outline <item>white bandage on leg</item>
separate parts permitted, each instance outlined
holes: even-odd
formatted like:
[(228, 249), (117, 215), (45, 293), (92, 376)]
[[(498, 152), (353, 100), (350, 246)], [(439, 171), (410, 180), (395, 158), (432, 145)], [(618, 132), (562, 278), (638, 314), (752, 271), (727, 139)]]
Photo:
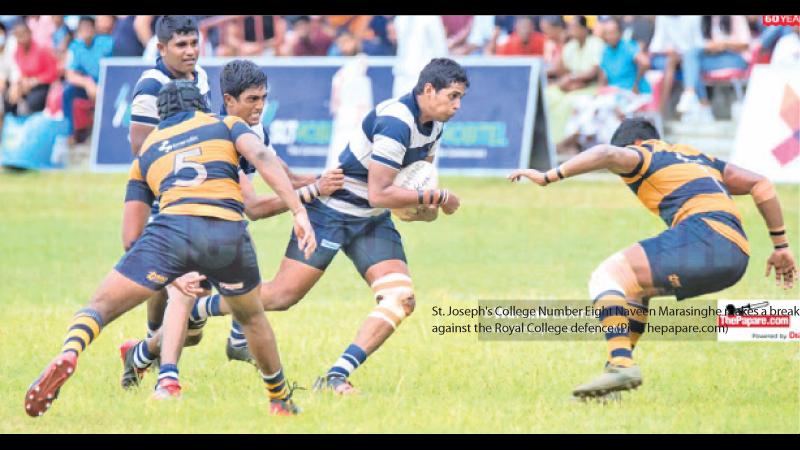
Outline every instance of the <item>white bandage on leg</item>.
[(415, 305), (413, 285), (410, 277), (404, 274), (396, 273), (390, 273), (376, 280), (371, 286), (375, 294), (375, 298), (378, 304), (368, 317), (378, 318), (385, 321), (395, 329), (405, 317), (411, 314)]
[(622, 252), (618, 252), (605, 260), (592, 274), (589, 284), (589, 290), (591, 299), (595, 299), (602, 293), (609, 290), (615, 290), (624, 293), (626, 298), (630, 300), (640, 300), (642, 296), (643, 291), (630, 264), (624, 256)]

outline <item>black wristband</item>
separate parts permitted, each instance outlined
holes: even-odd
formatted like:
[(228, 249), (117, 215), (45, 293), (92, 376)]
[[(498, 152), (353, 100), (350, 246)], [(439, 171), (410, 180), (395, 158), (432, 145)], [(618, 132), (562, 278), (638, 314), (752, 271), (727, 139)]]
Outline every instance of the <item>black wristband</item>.
[(548, 172), (547, 170), (544, 174), (544, 179), (546, 183), (546, 184), (550, 184), (552, 182), (548, 177)]
[(424, 192), (422, 189), (418, 189), (417, 191), (418, 195), (418, 204), (422, 205), (423, 203), (424, 205)]
[(778, 236), (785, 235), (786, 233), (786, 229), (779, 231), (771, 231), (769, 232), (770, 236)]
[(788, 243), (782, 243), (784, 244), (775, 245), (774, 248), (776, 250), (786, 248), (790, 247)]
[(559, 179), (563, 179), (562, 180), (565, 178), (561, 170), (559, 165), (556, 169), (557, 174)]

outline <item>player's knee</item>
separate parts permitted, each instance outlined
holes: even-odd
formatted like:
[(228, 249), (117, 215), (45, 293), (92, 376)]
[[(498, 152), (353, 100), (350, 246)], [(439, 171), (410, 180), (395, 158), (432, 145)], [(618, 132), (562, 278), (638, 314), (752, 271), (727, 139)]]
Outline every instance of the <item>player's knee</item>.
[(385, 321), (395, 328), (407, 317), (414, 311), (415, 305), (415, 297), (411, 278), (404, 274), (396, 273), (392, 273), (378, 279), (372, 285), (377, 305), (370, 316), (381, 319)]
[(642, 295), (642, 289), (630, 264), (620, 251), (608, 258), (595, 269), (590, 277), (589, 286), (590, 297), (594, 300), (601, 294), (606, 291), (617, 291), (623, 293), (626, 298), (631, 299), (639, 299)]

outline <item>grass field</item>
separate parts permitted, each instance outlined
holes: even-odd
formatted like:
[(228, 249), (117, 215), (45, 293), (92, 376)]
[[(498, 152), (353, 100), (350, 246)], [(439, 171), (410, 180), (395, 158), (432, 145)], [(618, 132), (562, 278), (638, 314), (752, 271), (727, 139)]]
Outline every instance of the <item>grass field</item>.
[[(229, 319), (210, 319), (201, 345), (185, 350), (180, 366), (184, 395), (180, 401), (161, 403), (149, 400), (155, 373), (148, 374), (141, 389), (126, 393), (117, 386), (121, 368), (117, 347), (124, 338), (143, 336), (146, 313), (142, 305), (108, 326), (82, 357), (75, 376), (67, 383), (50, 412), (35, 421), (23, 413), (23, 393), (59, 348), (71, 315), (87, 302), (102, 278), (122, 254), (119, 232), (126, 175), (63, 173), (17, 175), (0, 172), (0, 377), (0, 433), (309, 432), (526, 432), (709, 432), (800, 432), (800, 344), (742, 343), (641, 341), (634, 354), (644, 372), (644, 385), (613, 406), (571, 403), (570, 389), (599, 372), (605, 357), (605, 345), (598, 342), (485, 342), (473, 334), (436, 335), (432, 325), (469, 322), (433, 317), (432, 306), (476, 307), (478, 299), (573, 299), (587, 297), (587, 279), (594, 268), (611, 253), (663, 230), (660, 220), (646, 211), (619, 181), (565, 182), (543, 189), (531, 185), (513, 186), (500, 179), (445, 178), (442, 183), (461, 195), (462, 209), (433, 223), (399, 223), (416, 288), (417, 310), (351, 379), (363, 394), (345, 399), (298, 390), (296, 398), (305, 413), (295, 418), (270, 417), (263, 387), (253, 367), (225, 360), (224, 348)], [(340, 254), (311, 294), (290, 311), (268, 314), (276, 331), (288, 377), (307, 387), (339, 356), (373, 306), (371, 293), (345, 256)], [(800, 298), (800, 290), (784, 291), (762, 275), (771, 245), (764, 225), (749, 196), (737, 199), (753, 249), (748, 273), (736, 287), (703, 298)], [(264, 279), (273, 276), (286, 244), (291, 218), (284, 216), (251, 224)], [(797, 187), (779, 188), (791, 241), (797, 249), (800, 194)]]

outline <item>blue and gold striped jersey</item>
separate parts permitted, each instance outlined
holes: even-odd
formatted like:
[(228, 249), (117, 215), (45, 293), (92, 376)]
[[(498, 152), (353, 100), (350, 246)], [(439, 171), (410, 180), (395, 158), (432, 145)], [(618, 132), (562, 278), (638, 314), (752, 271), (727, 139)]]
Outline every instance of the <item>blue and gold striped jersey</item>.
[(239, 158), (234, 142), (241, 134), (253, 132), (243, 120), (234, 116), (222, 118), (203, 112), (196, 111), (177, 114), (160, 123), (157, 129), (150, 133), (143, 143), (141, 152), (132, 164), (125, 201), (136, 200), (150, 204), (154, 198), (160, 198), (161, 213), (212, 217), (235, 221), (242, 220), (244, 205), (238, 180)]
[(702, 218), (711, 228), (736, 244), (745, 252), (749, 254), (749, 246), (741, 228), (741, 216), (723, 181), (723, 174), (726, 163), (712, 156), (704, 154), (690, 146), (679, 144), (672, 145), (660, 140), (647, 140), (638, 145), (627, 146), (640, 154), (640, 160), (634, 171), (620, 175), (628, 186), (648, 209), (659, 216), (671, 228), (692, 215), (702, 214)]

